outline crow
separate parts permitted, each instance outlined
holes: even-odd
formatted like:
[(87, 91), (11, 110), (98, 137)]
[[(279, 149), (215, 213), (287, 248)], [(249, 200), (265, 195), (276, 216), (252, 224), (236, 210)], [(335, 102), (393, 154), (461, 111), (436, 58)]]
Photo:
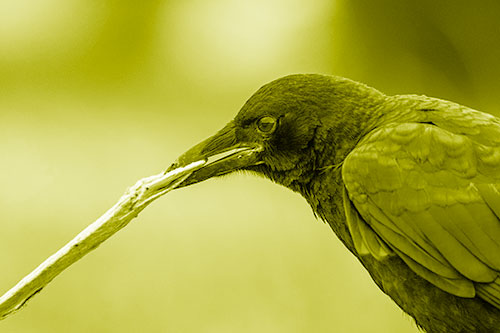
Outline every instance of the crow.
[(169, 170), (200, 160), (207, 160), (206, 166), (194, 172), (178, 186), (185, 186), (239, 170), (245, 170), (265, 177), (302, 195), (312, 208), (315, 215), (327, 223), (342, 242), (367, 270), (377, 286), (414, 320), (417, 326), (426, 332), (500, 332), (500, 120), (491, 115), (445, 100), (416, 95), (386, 95), (364, 84), (340, 77), (316, 74), (296, 74), (280, 78), (261, 87), (243, 106), (234, 119), (213, 136), (195, 146), (179, 157)]

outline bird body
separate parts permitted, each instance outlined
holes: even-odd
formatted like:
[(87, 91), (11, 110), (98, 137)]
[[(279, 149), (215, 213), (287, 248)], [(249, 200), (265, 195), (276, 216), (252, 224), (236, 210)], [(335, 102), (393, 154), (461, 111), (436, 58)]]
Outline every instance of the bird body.
[(246, 152), (245, 157), (225, 157), (204, 171), (195, 172), (182, 186), (237, 170), (249, 170), (300, 193), (308, 202), (316, 215), (329, 224), (337, 236), (364, 266), (380, 289), (390, 297), (427, 332), (500, 332), (500, 120), (490, 115), (444, 100), (414, 95), (388, 96), (363, 84), (339, 77), (310, 74), (286, 76), (262, 87), (248, 100), (234, 120), (218, 133), (185, 153), (173, 167), (233, 149)]

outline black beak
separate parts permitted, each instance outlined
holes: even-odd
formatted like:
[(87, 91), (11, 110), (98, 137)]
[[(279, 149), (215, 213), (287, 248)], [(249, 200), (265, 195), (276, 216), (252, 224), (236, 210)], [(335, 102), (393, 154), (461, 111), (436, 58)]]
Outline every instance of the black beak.
[(176, 187), (178, 188), (200, 182), (207, 179), (225, 174), (262, 163), (259, 156), (263, 146), (255, 143), (246, 143), (238, 142), (235, 133), (235, 127), (232, 121), (221, 130), (213, 136), (194, 146), (178, 158), (175, 163), (168, 168), (167, 172), (203, 159), (206, 163), (203, 167), (195, 171), (185, 180)]

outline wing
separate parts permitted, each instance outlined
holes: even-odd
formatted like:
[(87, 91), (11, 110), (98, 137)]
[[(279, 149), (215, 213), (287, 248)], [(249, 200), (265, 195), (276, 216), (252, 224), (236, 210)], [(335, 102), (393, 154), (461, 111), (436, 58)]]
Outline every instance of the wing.
[(473, 127), (468, 123), (447, 119), (440, 125), (439, 118), (431, 123), (394, 123), (377, 128), (366, 136), (346, 158), (342, 167), (342, 175), (345, 186), (344, 204), (349, 229), (359, 255), (372, 255), (380, 261), (392, 252), (401, 257), (413, 271), (436, 286), (456, 296), (473, 297), (477, 295), (500, 309), (500, 124), (490, 119), (488, 114), (481, 124)]

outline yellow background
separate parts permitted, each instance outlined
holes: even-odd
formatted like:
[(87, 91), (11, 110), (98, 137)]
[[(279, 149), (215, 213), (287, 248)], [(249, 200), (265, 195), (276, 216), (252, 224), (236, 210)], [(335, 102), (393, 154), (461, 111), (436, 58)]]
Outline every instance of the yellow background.
[[(216, 131), (232, 118), (250, 95), (264, 83), (287, 74), (312, 72), (341, 75), (367, 83), (387, 93), (419, 93), (448, 99), (491, 113), (500, 111), (500, 1), (459, 2), (455, 1), (267, 0), (241, 1), (217, 0), (136, 1), (96, 0), (0, 0), (0, 289), (4, 292), (111, 206), (137, 179), (162, 171), (183, 151)], [(172, 192), (149, 207), (125, 229), (59, 276), (20, 312), (0, 323), (0, 332), (417, 332), (411, 320), (380, 292), (354, 257), (346, 251), (326, 225), (315, 220), (306, 202), (296, 194), (262, 179), (247, 175), (233, 175)]]

